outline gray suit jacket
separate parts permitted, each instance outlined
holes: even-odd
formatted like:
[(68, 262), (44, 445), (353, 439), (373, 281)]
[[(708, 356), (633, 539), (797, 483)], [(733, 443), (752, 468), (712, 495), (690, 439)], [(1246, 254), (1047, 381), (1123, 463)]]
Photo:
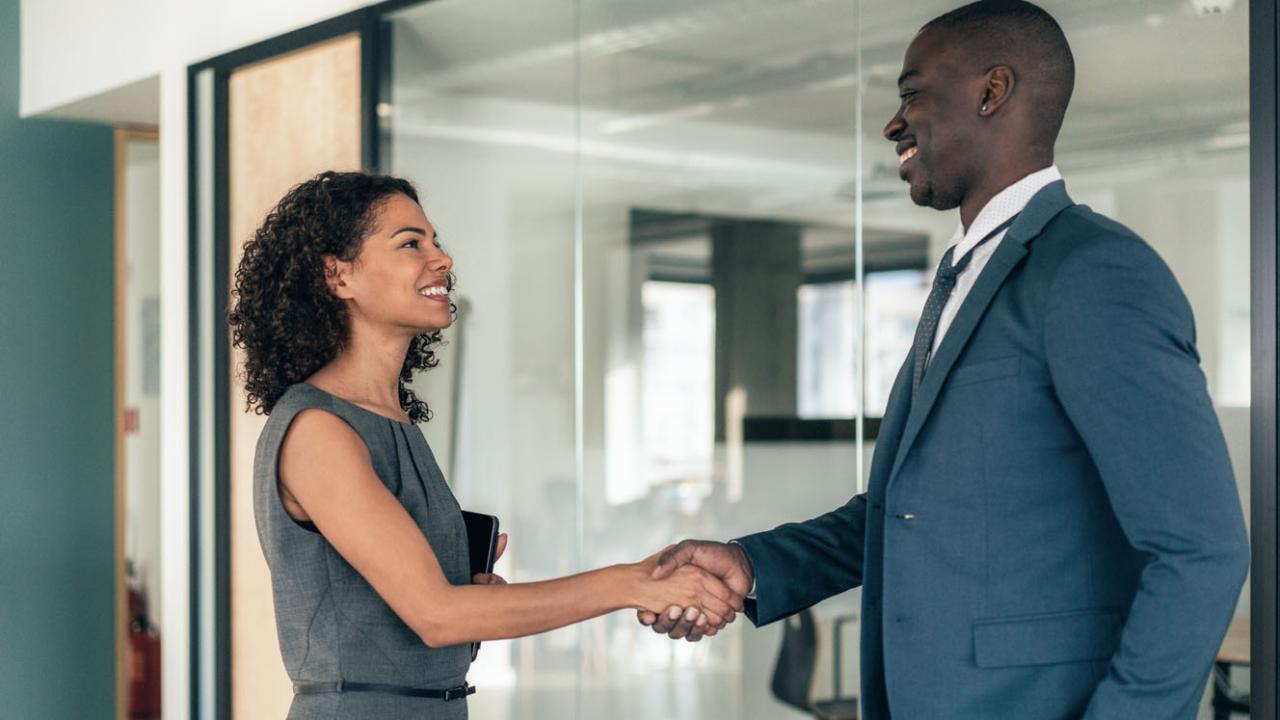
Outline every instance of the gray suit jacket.
[(895, 382), (873, 460), (868, 491), (828, 514), (739, 539), (756, 569), (757, 599), (748, 614), (757, 625), (772, 622), (844, 590), (862, 585), (862, 703), (867, 720), (900, 719), (1192, 718), (1248, 568), (1248, 543), (1226, 446), (1200, 370), (1191, 309), (1166, 264), (1132, 231), (1072, 202), (1058, 181), (1040, 191), (1014, 223), (974, 285), (934, 356), (914, 405), (910, 397), (911, 356)]

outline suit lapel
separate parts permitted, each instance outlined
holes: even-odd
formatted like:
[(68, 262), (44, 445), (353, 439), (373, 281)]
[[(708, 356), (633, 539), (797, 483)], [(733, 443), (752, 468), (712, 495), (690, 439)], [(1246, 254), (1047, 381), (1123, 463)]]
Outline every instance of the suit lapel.
[(889, 478), (895, 477), (936, 402), (948, 375), (994, 297), (1008, 276), (1027, 254), (1029, 241), (1039, 234), (1050, 220), (1063, 210), (1073, 204), (1066, 192), (1064, 181), (1057, 181), (1038, 191), (1010, 228), (966, 297), (927, 368), (915, 402), (911, 406)]

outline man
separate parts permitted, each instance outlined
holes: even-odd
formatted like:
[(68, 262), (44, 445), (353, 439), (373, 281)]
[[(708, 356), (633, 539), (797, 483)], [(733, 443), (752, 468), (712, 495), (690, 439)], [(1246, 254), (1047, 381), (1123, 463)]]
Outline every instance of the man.
[[(891, 391), (866, 492), (824, 516), (738, 539), (734, 544), (686, 540), (663, 557), (658, 577), (687, 562), (702, 566), (748, 597), (747, 615), (762, 626), (852, 587), (862, 586), (862, 700), (865, 719), (1193, 718), (1248, 567), (1248, 544), (1226, 447), (1199, 368), (1191, 309), (1165, 263), (1133, 232), (1070, 201), (1052, 155), (1075, 79), (1072, 53), (1058, 24), (1039, 7), (1017, 0), (983, 0), (928, 22), (908, 47), (899, 83), (901, 106), (883, 132), (896, 147), (913, 202), (943, 211), (959, 207), (961, 227), (943, 258), (910, 353)], [(641, 621), (675, 637), (699, 638), (702, 629), (673, 612), (660, 618), (642, 613)]]

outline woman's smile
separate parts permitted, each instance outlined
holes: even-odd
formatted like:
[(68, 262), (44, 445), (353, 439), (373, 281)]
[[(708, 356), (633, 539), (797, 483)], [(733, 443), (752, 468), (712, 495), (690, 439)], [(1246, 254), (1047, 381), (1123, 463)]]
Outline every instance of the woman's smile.
[(451, 300), (447, 283), (442, 282), (426, 286), (418, 290), (418, 294), (426, 299), (438, 302), (447, 303)]

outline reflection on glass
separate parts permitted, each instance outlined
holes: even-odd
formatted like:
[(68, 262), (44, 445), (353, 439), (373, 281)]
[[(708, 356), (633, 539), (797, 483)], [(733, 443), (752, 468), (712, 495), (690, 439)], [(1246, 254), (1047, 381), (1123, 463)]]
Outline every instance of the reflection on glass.
[(869, 416), (883, 416), (893, 382), (912, 345), (918, 316), (925, 303), (930, 286), (931, 276), (923, 270), (907, 269), (865, 273), (867, 315), (866, 319), (867, 337), (866, 366), (868, 396), (865, 411)]
[(853, 281), (804, 284), (798, 290), (799, 320), (799, 385), (797, 414), (801, 417), (829, 418), (854, 416), (857, 404), (854, 368), (856, 351), (855, 318), (857, 297)]
[[(705, 491), (710, 490), (713, 469), (712, 464), (714, 410), (711, 400), (714, 390), (714, 291), (706, 284), (668, 282), (649, 280), (642, 285), (642, 301), (644, 313), (641, 415), (643, 432), (641, 442), (645, 455), (641, 464), (641, 491), (630, 497), (610, 496), (611, 504), (644, 497), (653, 487), (684, 482)], [(615, 487), (610, 476), (609, 489)]]
[[(852, 418), (854, 307), (808, 303), (813, 288), (853, 282), (853, 206), (856, 51), (854, 2), (587, 2), (582, 5), (579, 103), (584, 257), (586, 563), (595, 565), (651, 551), (682, 537), (727, 538), (816, 514), (848, 499), (856, 488), (853, 444), (746, 441), (743, 424), (750, 418), (796, 418), (819, 396)], [(582, 717), (786, 717), (790, 711), (771, 697), (768, 688), (782, 628), (747, 629), (741, 621), (714, 639), (692, 646), (659, 639), (624, 612), (590, 624), (584, 652)], [(612, 488), (631, 473), (653, 471), (653, 458), (672, 458), (663, 477), (623, 504), (612, 504)], [(829, 618), (856, 608), (847, 595), (816, 609), (824, 638), (831, 633)], [(656, 289), (675, 282), (688, 305), (677, 311), (674, 297), (661, 298), (670, 314), (658, 310)], [(653, 412), (653, 398), (661, 395), (661, 413)], [(846, 642), (848, 664), (857, 644)]]
[[(805, 284), (799, 290), (800, 340), (798, 416), (804, 418), (852, 418), (857, 413), (856, 359), (859, 352), (857, 330), (857, 296), (854, 280)], [(928, 294), (930, 277), (924, 270), (904, 269), (865, 273), (866, 331), (866, 402), (862, 409), (868, 417), (883, 416), (892, 384), (911, 346), (918, 316)]]

